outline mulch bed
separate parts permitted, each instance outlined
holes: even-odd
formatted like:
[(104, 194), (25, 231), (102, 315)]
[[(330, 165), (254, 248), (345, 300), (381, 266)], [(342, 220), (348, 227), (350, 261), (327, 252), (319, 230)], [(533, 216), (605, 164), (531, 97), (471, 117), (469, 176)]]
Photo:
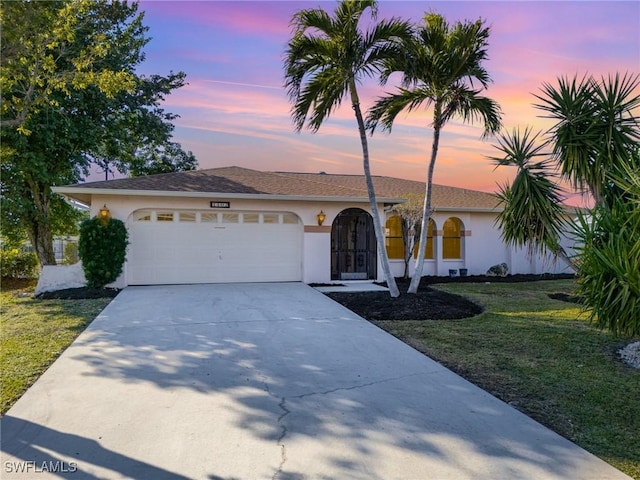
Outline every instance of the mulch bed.
[(38, 295), (37, 298), (42, 299), (69, 299), (74, 300), (83, 299), (114, 298), (120, 291), (120, 289), (106, 288), (95, 288), (83, 287), (79, 288), (66, 289), (49, 292), (44, 292)]
[(463, 297), (429, 288), (422, 287), (416, 295), (403, 293), (397, 298), (391, 298), (388, 292), (360, 292), (346, 293), (340, 292), (326, 293), (329, 297), (361, 316), (369, 320), (425, 320), (448, 319), (460, 319), (474, 316), (482, 312), (481, 307)]
[(548, 294), (549, 298), (566, 302), (571, 303), (582, 304), (582, 300), (579, 296), (572, 295), (565, 293), (550, 293), (552, 294)]
[(493, 282), (510, 283), (557, 279), (571, 279), (575, 276), (571, 274), (509, 275), (503, 277), (489, 276), (441, 277), (427, 276), (422, 278), (417, 295), (407, 294), (409, 281), (402, 279), (396, 279), (401, 295), (397, 298), (393, 298), (386, 292), (356, 292), (350, 293), (340, 292), (326, 293), (329, 297), (361, 316), (369, 320), (450, 320), (468, 318), (482, 313), (482, 307), (461, 296), (433, 289), (429, 285), (439, 283), (480, 283)]

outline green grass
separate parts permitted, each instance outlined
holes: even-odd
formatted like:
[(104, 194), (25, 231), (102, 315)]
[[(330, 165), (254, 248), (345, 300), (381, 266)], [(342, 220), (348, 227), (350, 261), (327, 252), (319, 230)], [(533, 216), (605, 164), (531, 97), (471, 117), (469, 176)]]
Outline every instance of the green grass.
[(0, 325), (0, 412), (3, 415), (87, 326), (111, 300), (107, 298), (84, 300), (39, 300), (32, 297), (36, 281), (7, 281), (3, 279), (0, 297), (1, 306)]
[(576, 285), (569, 279), (516, 284), (496, 283), (438, 285), (437, 288), (464, 296), (483, 305), (486, 312), (471, 319), (439, 321), (378, 321), (374, 323), (486, 390), (636, 479), (640, 479), (640, 371), (623, 363), (616, 352), (631, 339), (617, 338), (590, 325), (577, 305), (548, 298), (548, 293), (571, 293)]

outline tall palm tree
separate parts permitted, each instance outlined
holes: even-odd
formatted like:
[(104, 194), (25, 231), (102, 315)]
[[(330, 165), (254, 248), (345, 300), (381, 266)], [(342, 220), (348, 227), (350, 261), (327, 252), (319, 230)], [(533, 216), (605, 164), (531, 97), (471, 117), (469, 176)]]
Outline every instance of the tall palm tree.
[[(434, 169), (438, 151), (441, 130), (451, 118), (458, 117), (469, 124), (481, 119), (484, 126), (484, 137), (497, 131), (501, 128), (501, 111), (496, 102), (479, 94), (488, 87), (491, 80), (482, 63), (487, 57), (488, 38), (490, 30), (481, 19), (475, 22), (457, 22), (451, 26), (440, 14), (430, 13), (424, 17), (424, 24), (417, 31), (416, 35), (407, 42), (406, 55), (389, 64), (381, 80), (386, 81), (394, 71), (402, 71), (402, 87), (395, 93), (379, 99), (371, 110), (367, 119), (367, 126), (373, 132), (379, 123), (386, 130), (390, 131), (397, 115), (405, 109), (411, 111), (423, 105), (433, 108), (432, 124), (433, 136), (431, 155), (428, 165), (424, 206), (416, 269), (410, 284), (408, 293), (417, 293), (423, 268), (429, 218), (431, 213), (431, 195)], [(477, 81), (479, 88), (473, 88)]]
[(293, 35), (288, 44), (285, 61), (285, 87), (293, 104), (292, 111), (293, 122), (299, 132), (305, 125), (315, 133), (324, 121), (341, 103), (345, 95), (349, 95), (358, 126), (363, 154), (363, 166), (374, 225), (378, 251), (387, 283), (392, 297), (398, 297), (399, 291), (391, 271), (386, 251), (383, 232), (370, 170), (367, 136), (357, 88), (357, 84), (364, 78), (379, 74), (388, 60), (401, 54), (401, 39), (411, 37), (411, 27), (409, 23), (396, 19), (384, 20), (363, 31), (359, 27), (359, 22), (365, 11), (369, 10), (372, 20), (376, 18), (377, 7), (375, 0), (361, 1), (342, 0), (331, 16), (321, 8), (300, 10), (292, 19)]

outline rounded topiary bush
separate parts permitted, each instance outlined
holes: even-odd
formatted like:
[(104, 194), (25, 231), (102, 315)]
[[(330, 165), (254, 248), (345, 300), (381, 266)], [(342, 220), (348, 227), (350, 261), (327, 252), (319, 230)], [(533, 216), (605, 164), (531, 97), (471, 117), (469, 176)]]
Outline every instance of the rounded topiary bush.
[(88, 287), (101, 288), (117, 279), (122, 272), (123, 267), (126, 256), (126, 248), (128, 244), (128, 233), (123, 222), (115, 219), (102, 220), (96, 217), (83, 221), (80, 227), (80, 235), (78, 245), (78, 253), (82, 263)]

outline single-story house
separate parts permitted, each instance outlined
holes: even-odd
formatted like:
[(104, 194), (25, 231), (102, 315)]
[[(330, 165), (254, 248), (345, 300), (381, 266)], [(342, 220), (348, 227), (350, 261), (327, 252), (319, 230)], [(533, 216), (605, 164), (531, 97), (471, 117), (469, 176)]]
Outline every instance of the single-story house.
[[(301, 281), (307, 283), (325, 283), (349, 280), (383, 280), (379, 260), (364, 175), (262, 171), (231, 166), (226, 167), (86, 183), (54, 188), (55, 192), (90, 206), (92, 216), (107, 207), (112, 217), (124, 221), (129, 232), (129, 243), (124, 271), (114, 286), (235, 282)], [(558, 273), (567, 271), (562, 263), (537, 256), (530, 259), (524, 251), (505, 246), (494, 223), (499, 208), (495, 197), (488, 193), (434, 184), (432, 201), (434, 209), (423, 275), (449, 275), (450, 270), (466, 269), (467, 275), (484, 274), (493, 265), (507, 263), (510, 273)], [(424, 191), (424, 183), (375, 175), (374, 180), (381, 220), (386, 227), (386, 243), (394, 275), (401, 276), (404, 270), (403, 249), (399, 223), (388, 208), (400, 202), (407, 193)]]

